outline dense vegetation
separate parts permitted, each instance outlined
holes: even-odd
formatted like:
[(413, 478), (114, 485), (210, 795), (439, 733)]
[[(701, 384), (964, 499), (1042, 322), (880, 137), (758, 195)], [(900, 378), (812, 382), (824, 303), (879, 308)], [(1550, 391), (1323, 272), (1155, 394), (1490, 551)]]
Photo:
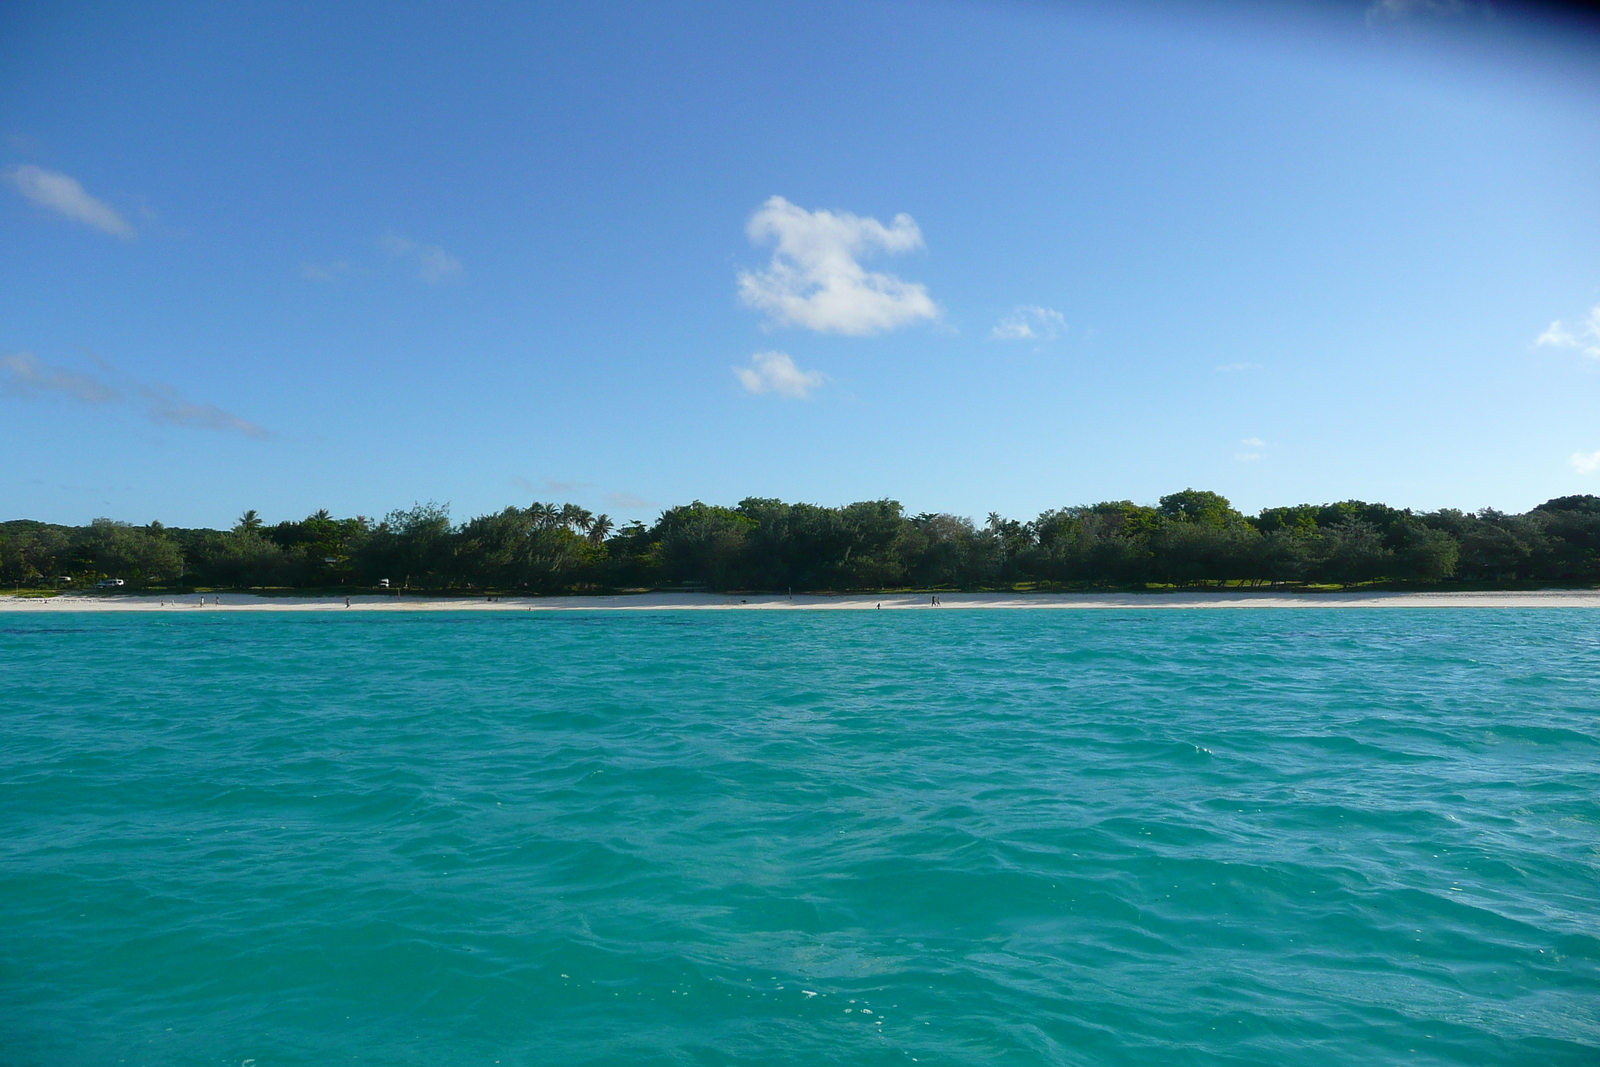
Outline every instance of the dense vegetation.
[(0, 524), (0, 585), (84, 588), (102, 577), (123, 578), (127, 588), (373, 588), (387, 578), (396, 588), (436, 591), (579, 591), (659, 587), (755, 590), (856, 590), (906, 588), (1133, 588), (1166, 586), (1483, 582), (1600, 582), (1600, 496), (1562, 497), (1520, 515), (1450, 510), (1420, 513), (1357, 501), (1272, 508), (1247, 518), (1219, 494), (1191, 489), (1163, 497), (1155, 508), (1122, 501), (1048, 511), (1025, 523), (990, 515), (983, 525), (949, 514), (906, 515), (898, 502), (884, 500), (829, 507), (750, 497), (733, 508), (694, 503), (666, 510), (655, 523), (622, 526), (573, 505), (535, 504), (453, 523), (444, 507), (426, 503), (381, 519), (335, 519), (326, 512), (268, 527), (252, 510), (229, 531), (140, 526), (100, 519), (82, 528), (19, 520)]

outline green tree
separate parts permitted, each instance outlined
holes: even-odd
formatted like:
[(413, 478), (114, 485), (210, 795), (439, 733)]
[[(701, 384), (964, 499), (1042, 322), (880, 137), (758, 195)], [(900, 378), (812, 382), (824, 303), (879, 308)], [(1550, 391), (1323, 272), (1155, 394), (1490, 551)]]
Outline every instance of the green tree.
[(1270, 534), (1279, 531), (1287, 531), (1304, 534), (1315, 532), (1318, 526), (1317, 517), (1321, 509), (1313, 505), (1303, 504), (1298, 506), (1263, 509), (1251, 523), (1263, 534)]
[(535, 504), (524, 510), (511, 506), (496, 514), (476, 518), (464, 524), (455, 539), (456, 574), (470, 586), (486, 588), (513, 588), (553, 591), (591, 580), (595, 562), (605, 553), (602, 543), (593, 539), (594, 519), (588, 511), (568, 505)]
[(1255, 542), (1260, 536), (1254, 529), (1242, 522), (1214, 522), (1206, 516), (1198, 520), (1171, 522), (1149, 535), (1149, 543), (1153, 569), (1160, 580), (1179, 585), (1190, 585), (1208, 581), (1224, 582), (1228, 580), (1254, 576)]
[(1326, 545), (1326, 553), (1319, 569), (1324, 580), (1346, 585), (1370, 581), (1390, 575), (1394, 567), (1394, 553), (1385, 547), (1381, 532), (1372, 522), (1351, 518), (1323, 528), (1321, 533)]
[(58, 576), (69, 567), (69, 556), (73, 528), (27, 520), (0, 523), (0, 579), (10, 585), (31, 584)]
[(1189, 488), (1160, 498), (1158, 510), (1162, 516), (1170, 521), (1197, 523), (1219, 527), (1242, 521), (1243, 517), (1233, 509), (1228, 499), (1216, 493)]
[(1254, 546), (1255, 557), (1251, 569), (1252, 577), (1267, 580), (1275, 584), (1304, 581), (1326, 556), (1326, 543), (1312, 520), (1309, 524), (1276, 525), (1261, 536)]
[(287, 553), (293, 559), (295, 584), (317, 586), (344, 584), (353, 579), (353, 558), (371, 531), (371, 523), (365, 518), (334, 519), (328, 509), (321, 509), (300, 522), (286, 521), (261, 533)]
[(405, 589), (414, 584), (422, 588), (444, 588), (448, 586), (454, 565), (455, 530), (450, 520), (448, 505), (415, 503), (412, 508), (392, 511), (374, 528), (356, 556), (356, 573), (371, 585), (385, 578)]
[(80, 529), (70, 551), (81, 569), (109, 577), (121, 578), (133, 584), (157, 583), (177, 578), (183, 571), (183, 559), (179, 550), (159, 529), (141, 528), (99, 517), (89, 527)]
[(1585, 495), (1557, 498), (1540, 505), (1528, 517), (1537, 516), (1543, 531), (1543, 549), (1537, 561), (1542, 576), (1557, 579), (1593, 581), (1600, 579), (1600, 497)]
[(1393, 531), (1396, 570), (1393, 576), (1416, 581), (1437, 582), (1454, 574), (1460, 552), (1460, 544), (1447, 533), (1430, 528), (1421, 521), (1408, 515), (1403, 523), (1397, 523)]
[(661, 572), (668, 581), (688, 584), (705, 584), (718, 589), (746, 587), (747, 575), (745, 554), (748, 538), (756, 522), (733, 509), (709, 505), (697, 500), (688, 505), (673, 508), (663, 513), (652, 533), (658, 545)]

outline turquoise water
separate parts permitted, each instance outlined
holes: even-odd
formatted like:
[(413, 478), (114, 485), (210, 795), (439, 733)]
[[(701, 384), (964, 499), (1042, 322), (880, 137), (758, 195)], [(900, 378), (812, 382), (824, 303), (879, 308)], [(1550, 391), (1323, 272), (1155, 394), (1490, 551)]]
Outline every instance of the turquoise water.
[(1056, 1064), (1596, 1064), (1600, 1046), (1600, 612), (1456, 609), (1441, 611), (987, 611), (582, 614), (0, 615), (0, 1061), (7, 1065)]

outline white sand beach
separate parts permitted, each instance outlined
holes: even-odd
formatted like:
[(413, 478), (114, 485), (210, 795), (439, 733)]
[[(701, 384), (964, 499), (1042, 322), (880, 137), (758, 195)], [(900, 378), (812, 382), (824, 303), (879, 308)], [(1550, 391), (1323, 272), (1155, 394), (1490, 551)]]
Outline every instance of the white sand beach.
[(71, 612), (234, 611), (472, 611), (855, 610), (1064, 609), (1437, 608), (1600, 608), (1599, 589), (1534, 591), (1291, 593), (1263, 591), (1148, 593), (939, 593), (937, 606), (929, 594), (839, 595), (730, 595), (710, 593), (655, 593), (602, 596), (511, 597), (360, 596), (344, 597), (266, 596), (236, 593), (170, 596), (64, 594), (52, 597), (0, 596), (0, 612), (35, 613)]

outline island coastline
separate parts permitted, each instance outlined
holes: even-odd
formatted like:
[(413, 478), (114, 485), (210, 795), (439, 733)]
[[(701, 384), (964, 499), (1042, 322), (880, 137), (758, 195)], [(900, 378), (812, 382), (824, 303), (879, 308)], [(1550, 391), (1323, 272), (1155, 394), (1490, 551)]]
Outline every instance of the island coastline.
[(1246, 590), (1139, 593), (1086, 593), (956, 592), (925, 593), (847, 594), (724, 594), (700, 592), (657, 592), (613, 595), (456, 597), (412, 595), (374, 595), (339, 597), (274, 596), (245, 593), (217, 593), (170, 595), (104, 595), (60, 594), (48, 597), (0, 596), (0, 612), (27, 613), (86, 612), (305, 611), (510, 612), (757, 610), (957, 610), (986, 609), (1089, 610), (1416, 608), (1600, 608), (1600, 589), (1547, 590), (1450, 592), (1414, 591), (1393, 592), (1377, 591), (1300, 593)]

